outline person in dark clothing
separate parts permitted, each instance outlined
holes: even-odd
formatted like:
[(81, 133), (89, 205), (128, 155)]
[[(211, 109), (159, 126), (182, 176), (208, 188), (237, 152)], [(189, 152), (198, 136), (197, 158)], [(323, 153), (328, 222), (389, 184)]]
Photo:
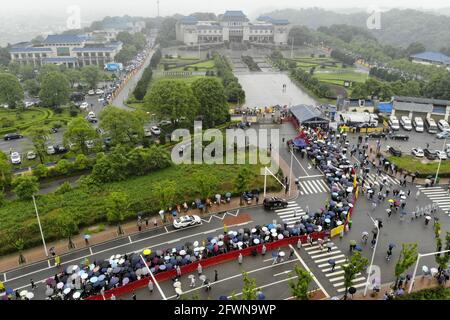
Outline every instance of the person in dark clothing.
[(214, 282), (217, 282), (218, 280), (218, 271), (216, 270), (214, 270), (215, 274), (214, 278)]
[(137, 300), (136, 294), (133, 292), (132, 296), (132, 300)]

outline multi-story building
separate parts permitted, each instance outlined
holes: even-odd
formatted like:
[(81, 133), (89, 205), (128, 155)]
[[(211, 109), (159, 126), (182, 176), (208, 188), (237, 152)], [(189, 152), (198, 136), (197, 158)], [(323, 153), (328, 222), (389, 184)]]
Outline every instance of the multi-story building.
[(447, 68), (450, 72), (450, 57), (442, 53), (438, 52), (425, 52), (416, 54), (410, 56), (411, 62), (416, 63), (428, 65), (433, 65), (442, 67)]
[(242, 11), (226, 11), (224, 14), (219, 16), (217, 21), (198, 21), (194, 16), (187, 16), (180, 19), (176, 25), (176, 39), (190, 46), (199, 44), (210, 43), (236, 42), (263, 43), (268, 43), (280, 45), (284, 45), (288, 43), (289, 23), (287, 20), (279, 20), (268, 17), (259, 17), (256, 22), (250, 24), (249, 20)]
[(40, 66), (46, 64), (63, 64), (70, 68), (82, 67), (88, 65), (96, 65), (103, 66), (108, 63), (114, 62), (116, 54), (122, 49), (122, 42), (95, 42), (86, 35), (49, 35), (40, 45), (34, 45), (29, 42), (25, 42), (14, 45), (10, 48), (11, 60), (20, 64), (31, 64), (35, 66)]

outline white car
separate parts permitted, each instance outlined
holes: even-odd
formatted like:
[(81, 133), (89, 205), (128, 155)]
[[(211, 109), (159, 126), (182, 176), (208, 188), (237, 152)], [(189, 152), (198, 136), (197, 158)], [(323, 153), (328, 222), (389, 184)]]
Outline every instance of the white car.
[(31, 107), (35, 105), (35, 103), (31, 101), (26, 101), (25, 104), (25, 108), (27, 108)]
[(146, 128), (144, 130), (144, 136), (147, 137), (151, 137), (152, 135), (152, 131), (150, 129)]
[(156, 135), (160, 135), (161, 133), (161, 132), (160, 128), (156, 126), (152, 126), (150, 130), (151, 130), (152, 134)]
[(21, 157), (19, 153), (17, 152), (13, 152), (11, 155), (11, 163), (14, 164), (20, 164), (21, 162)]
[(84, 110), (88, 108), (89, 107), (89, 103), (85, 102), (83, 102), (80, 106), (79, 108), (82, 110)]
[(447, 158), (447, 155), (445, 151), (437, 150), (435, 151), (439, 158), (439, 159), (444, 160), (448, 159)]
[(88, 93), (88, 95), (95, 95), (95, 91), (93, 90), (89, 90)]
[(438, 121), (438, 128), (442, 131), (446, 131), (450, 130), (450, 126), (447, 121), (446, 121), (442, 119)]
[(91, 110), (88, 114), (88, 117), (92, 118), (93, 116), (95, 119), (96, 116), (94, 112), (92, 111)]
[(56, 151), (53, 146), (48, 146), (47, 149), (47, 154), (52, 155), (56, 153)]
[(98, 95), (100, 95), (104, 93), (104, 91), (100, 89), (98, 89), (94, 92)]
[(199, 216), (195, 215), (186, 215), (174, 220), (173, 223), (174, 228), (177, 229), (195, 225), (197, 225), (201, 224), (201, 220)]
[(404, 129), (404, 130), (409, 131), (413, 130), (412, 129), (412, 124), (410, 118), (406, 116), (402, 116), (400, 122)]
[(416, 157), (424, 157), (424, 151), (422, 149), (418, 148), (413, 148), (411, 151), (412, 155), (414, 155)]
[(94, 146), (94, 141), (90, 140), (89, 140), (85, 142), (86, 146), (88, 149), (92, 149)]
[(34, 151), (30, 151), (28, 152), (27, 153), (27, 158), (28, 160), (32, 160), (36, 159), (37, 156), (35, 152)]

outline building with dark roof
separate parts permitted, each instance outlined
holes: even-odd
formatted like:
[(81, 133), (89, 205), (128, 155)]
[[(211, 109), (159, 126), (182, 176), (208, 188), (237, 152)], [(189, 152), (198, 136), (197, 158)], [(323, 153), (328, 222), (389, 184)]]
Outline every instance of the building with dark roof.
[(424, 53), (420, 53), (412, 55), (410, 57), (414, 63), (418, 63), (422, 64), (431, 65), (441, 66), (445, 67), (450, 70), (450, 57), (442, 53), (438, 52), (422, 52)]
[(320, 127), (325, 128), (329, 126), (330, 120), (321, 112), (319, 108), (309, 105), (299, 104), (301, 105), (292, 106), (289, 110), (290, 115), (291, 115), (298, 126), (313, 127)]
[(269, 17), (260, 17), (254, 23), (250, 23), (246, 15), (241, 11), (227, 11), (223, 14), (218, 16), (217, 21), (198, 21), (194, 16), (187, 16), (180, 18), (176, 25), (176, 34), (177, 40), (182, 42), (187, 45), (192, 46), (200, 44), (218, 44), (226, 42), (235, 42), (266, 43), (282, 45), (287, 45), (289, 29), (289, 24), (288, 20), (278, 19), (273, 19)]
[(46, 64), (62, 64), (69, 68), (81, 67), (88, 65), (98, 65), (103, 66), (108, 63), (114, 62), (116, 54), (122, 49), (122, 42), (95, 42), (87, 35), (50, 35), (39, 45), (34, 45), (30, 42), (20, 43), (12, 46), (10, 49), (11, 60), (20, 64), (30, 64), (36, 66), (40, 66)]

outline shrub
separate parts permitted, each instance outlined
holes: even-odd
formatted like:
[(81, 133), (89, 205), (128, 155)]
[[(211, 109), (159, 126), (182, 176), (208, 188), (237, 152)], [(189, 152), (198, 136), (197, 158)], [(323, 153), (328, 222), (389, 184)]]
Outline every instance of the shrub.
[(57, 164), (55, 168), (56, 172), (61, 175), (65, 175), (69, 173), (70, 173), (73, 168), (73, 164), (67, 160), (65, 159), (61, 159)]
[(65, 182), (59, 186), (55, 192), (55, 194), (59, 195), (64, 194), (68, 192), (72, 191), (73, 188), (69, 182)]
[(39, 179), (43, 179), (43, 178), (47, 177), (49, 169), (44, 165), (42, 164), (40, 164), (36, 166), (36, 167), (33, 171), (33, 175)]
[(61, 128), (62, 127), (62, 123), (59, 121), (57, 121), (53, 123), (53, 127), (56, 128)]

